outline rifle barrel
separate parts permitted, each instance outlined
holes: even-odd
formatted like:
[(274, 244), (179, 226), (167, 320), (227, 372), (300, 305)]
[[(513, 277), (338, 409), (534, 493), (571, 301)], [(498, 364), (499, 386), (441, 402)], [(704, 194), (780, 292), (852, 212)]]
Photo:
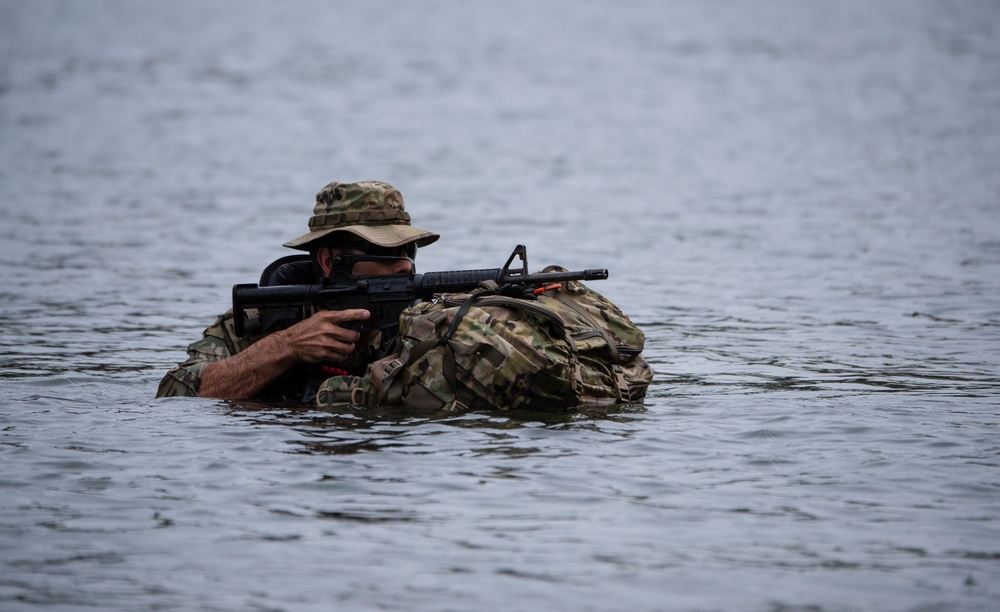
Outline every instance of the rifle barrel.
[(549, 272), (545, 273), (531, 274), (525, 276), (521, 281), (521, 275), (508, 275), (505, 282), (520, 282), (526, 284), (544, 283), (564, 281), (583, 280), (605, 280), (609, 277), (609, 273), (607, 269), (588, 269), (581, 271)]
[(589, 269), (581, 271), (570, 271), (527, 274), (511, 273), (500, 268), (488, 269), (431, 272), (416, 276), (414, 284), (416, 292), (420, 297), (427, 298), (435, 294), (467, 292), (476, 288), (481, 282), (493, 281), (500, 285), (514, 283), (527, 285), (552, 283), (575, 280), (603, 280), (609, 277), (608, 269)]

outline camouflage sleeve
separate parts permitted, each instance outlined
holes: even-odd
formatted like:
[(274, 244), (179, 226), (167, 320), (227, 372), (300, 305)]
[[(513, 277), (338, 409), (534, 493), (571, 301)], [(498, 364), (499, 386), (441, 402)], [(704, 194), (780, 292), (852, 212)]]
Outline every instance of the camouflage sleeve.
[(204, 331), (202, 339), (190, 345), (187, 350), (188, 354), (188, 359), (168, 372), (161, 381), (155, 397), (188, 396), (197, 396), (202, 374), (206, 366), (210, 363), (227, 358), (233, 353), (227, 343), (227, 319), (232, 320), (232, 315), (228, 313), (217, 319), (215, 323)]

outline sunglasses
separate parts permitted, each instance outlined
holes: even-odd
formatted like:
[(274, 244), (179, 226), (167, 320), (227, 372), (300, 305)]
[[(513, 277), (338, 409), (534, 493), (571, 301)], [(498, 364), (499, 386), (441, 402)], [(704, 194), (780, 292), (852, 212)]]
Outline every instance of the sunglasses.
[(405, 245), (394, 247), (384, 247), (365, 241), (353, 241), (338, 243), (337, 248), (343, 251), (358, 251), (364, 255), (376, 257), (403, 258), (414, 259), (416, 254), (417, 248), (416, 244), (411, 242)]

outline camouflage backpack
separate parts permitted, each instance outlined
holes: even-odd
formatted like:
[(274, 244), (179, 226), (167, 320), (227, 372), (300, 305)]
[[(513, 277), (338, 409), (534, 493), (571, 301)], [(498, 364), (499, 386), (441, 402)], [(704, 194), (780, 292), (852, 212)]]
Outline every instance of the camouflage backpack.
[[(396, 353), (369, 365), (365, 377), (334, 377), (324, 382), (317, 395), (318, 405), (354, 404), (368, 406), (398, 406), (423, 410), (563, 410), (582, 405), (624, 403), (642, 400), (652, 379), (652, 371), (641, 355), (645, 335), (610, 301), (576, 281), (514, 297), (507, 288), (500, 289), (490, 282), (470, 294), (448, 294), (412, 307), (402, 314)], [(553, 266), (544, 271), (564, 270)]]

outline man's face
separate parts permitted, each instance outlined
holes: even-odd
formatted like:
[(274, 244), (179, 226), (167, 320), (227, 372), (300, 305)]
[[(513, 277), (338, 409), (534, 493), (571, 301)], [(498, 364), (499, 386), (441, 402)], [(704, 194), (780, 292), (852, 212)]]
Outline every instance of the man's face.
[(319, 264), (323, 271), (324, 275), (329, 275), (332, 268), (333, 257), (341, 253), (360, 255), (367, 255), (392, 258), (376, 261), (360, 261), (355, 264), (351, 273), (355, 276), (371, 276), (410, 273), (413, 268), (412, 258), (415, 254), (415, 248), (406, 245), (394, 248), (386, 248), (364, 242), (365, 243), (345, 243), (336, 247), (321, 247), (317, 254)]

